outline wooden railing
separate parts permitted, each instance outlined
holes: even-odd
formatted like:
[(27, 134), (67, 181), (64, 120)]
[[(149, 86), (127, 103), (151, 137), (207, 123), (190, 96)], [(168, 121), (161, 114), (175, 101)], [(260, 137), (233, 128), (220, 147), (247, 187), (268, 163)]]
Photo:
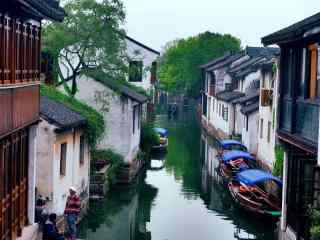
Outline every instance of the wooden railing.
[(31, 24), (27, 22), (22, 22), (19, 18), (14, 18), (6, 14), (0, 13), (0, 85), (8, 85), (40, 81), (40, 27)]
[(33, 86), (24, 87), (20, 88), (4, 89), (0, 90), (0, 107), (1, 111), (0, 124), (0, 136), (1, 136), (15, 129), (17, 129), (27, 124), (39, 119), (39, 88), (38, 84)]

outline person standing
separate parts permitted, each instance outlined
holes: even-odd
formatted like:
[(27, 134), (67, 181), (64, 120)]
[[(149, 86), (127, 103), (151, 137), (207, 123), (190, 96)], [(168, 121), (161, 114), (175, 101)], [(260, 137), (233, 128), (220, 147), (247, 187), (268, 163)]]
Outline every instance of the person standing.
[(67, 225), (67, 231), (68, 235), (70, 238), (68, 239), (75, 240), (76, 238), (77, 231), (76, 226), (77, 220), (80, 213), (81, 207), (81, 203), (80, 199), (77, 195), (77, 191), (75, 187), (70, 187), (69, 190), (70, 195), (68, 196), (64, 213), (66, 217)]

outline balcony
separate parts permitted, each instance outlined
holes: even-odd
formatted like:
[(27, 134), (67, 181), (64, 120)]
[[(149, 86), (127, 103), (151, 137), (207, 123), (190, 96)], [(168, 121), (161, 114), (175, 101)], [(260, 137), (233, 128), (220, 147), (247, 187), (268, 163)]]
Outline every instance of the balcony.
[(0, 89), (0, 126), (0, 136), (5, 135), (16, 129), (18, 129), (38, 120), (39, 118), (39, 88), (38, 84), (33, 86), (16, 88), (6, 89)]
[(279, 130), (278, 134), (281, 139), (295, 145), (300, 146), (308, 151), (316, 153), (316, 149), (318, 144), (319, 115), (319, 104), (315, 101), (308, 100), (304, 99), (298, 99), (294, 100), (290, 98), (282, 98), (279, 103), (280, 115), (279, 126)]

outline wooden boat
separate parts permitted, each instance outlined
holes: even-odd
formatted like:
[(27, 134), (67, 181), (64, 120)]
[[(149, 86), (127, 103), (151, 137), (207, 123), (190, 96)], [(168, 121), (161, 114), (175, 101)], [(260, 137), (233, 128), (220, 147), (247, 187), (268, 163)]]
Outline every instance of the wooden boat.
[(248, 151), (245, 145), (244, 146), (241, 142), (231, 139), (227, 140), (225, 140), (219, 141), (218, 152), (218, 156), (220, 157), (226, 152), (234, 150), (242, 151), (244, 152), (248, 152)]
[(255, 169), (249, 169), (241, 172), (237, 174), (235, 179), (229, 182), (228, 187), (232, 197), (238, 205), (247, 211), (253, 214), (260, 216), (275, 218), (279, 218), (281, 214), (281, 197), (282, 181), (278, 178), (267, 172), (261, 170)]
[(229, 182), (238, 172), (249, 169), (256, 168), (257, 166), (256, 160), (250, 153), (236, 150), (232, 150), (234, 151), (229, 151), (224, 153), (220, 159), (219, 170), (220, 174), (223, 178), (225, 182)]
[(166, 151), (168, 146), (169, 141), (168, 140), (168, 130), (163, 128), (154, 128), (155, 132), (159, 135), (160, 139), (160, 144), (152, 147), (152, 151), (155, 152), (157, 152)]

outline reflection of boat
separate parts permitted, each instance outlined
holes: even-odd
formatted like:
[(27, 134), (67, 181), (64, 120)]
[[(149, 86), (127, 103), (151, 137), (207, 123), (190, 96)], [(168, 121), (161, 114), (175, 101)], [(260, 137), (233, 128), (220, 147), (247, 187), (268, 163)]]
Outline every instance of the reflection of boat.
[(235, 175), (236, 173), (249, 169), (254, 168), (257, 166), (255, 158), (250, 155), (249, 153), (241, 151), (235, 150), (233, 151), (229, 151), (224, 153), (220, 159), (220, 168), (219, 168), (221, 176), (225, 179), (223, 180), (228, 180), (232, 179)]
[(264, 216), (274, 218), (280, 217), (281, 211), (281, 200), (282, 199), (278, 198), (279, 192), (278, 190), (282, 188), (282, 181), (278, 178), (274, 176), (267, 172), (261, 170), (255, 169), (249, 169), (236, 174), (236, 178), (229, 183), (228, 186), (231, 195), (237, 204), (247, 211), (256, 215)]
[(229, 151), (236, 150), (240, 151), (247, 152), (247, 147), (238, 141), (230, 139), (231, 140), (224, 140), (217, 142), (219, 143), (218, 150), (218, 156), (220, 156), (221, 157), (224, 153)]
[(160, 144), (156, 146), (153, 146), (152, 149), (153, 152), (163, 151), (167, 150), (168, 144), (168, 130), (163, 128), (154, 128), (155, 132), (159, 135), (160, 139)]

